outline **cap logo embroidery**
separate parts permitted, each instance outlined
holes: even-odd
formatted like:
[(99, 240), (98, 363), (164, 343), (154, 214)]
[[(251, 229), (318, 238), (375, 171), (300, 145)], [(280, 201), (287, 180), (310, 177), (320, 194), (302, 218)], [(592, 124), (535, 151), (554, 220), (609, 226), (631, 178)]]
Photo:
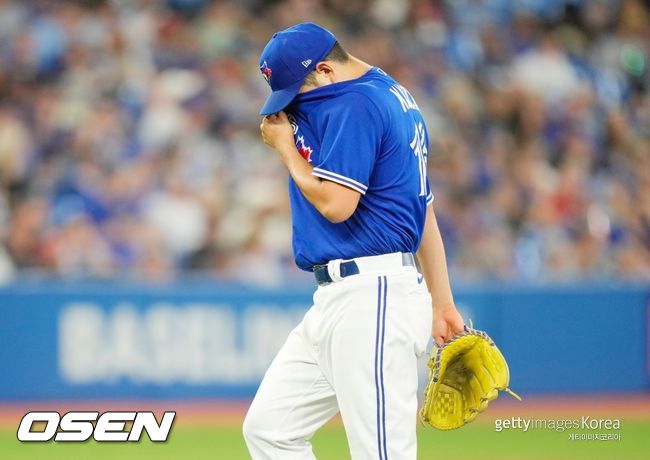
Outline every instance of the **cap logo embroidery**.
[(260, 65), (260, 70), (264, 78), (269, 85), (270, 85), (270, 81), (272, 73), (271, 69), (268, 66), (266, 61), (265, 60), (261, 66)]
[(301, 62), (301, 63), (306, 69), (312, 62), (312, 60), (310, 59), (308, 59)]

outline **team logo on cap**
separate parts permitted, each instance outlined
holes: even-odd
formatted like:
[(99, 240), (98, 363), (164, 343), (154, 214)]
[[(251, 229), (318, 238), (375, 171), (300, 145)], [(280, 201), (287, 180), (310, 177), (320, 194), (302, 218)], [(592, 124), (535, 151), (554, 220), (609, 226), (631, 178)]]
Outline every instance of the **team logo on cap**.
[(260, 70), (263, 76), (269, 85), (270, 85), (270, 81), (272, 73), (272, 72), (266, 61), (265, 60), (261, 66), (260, 65)]

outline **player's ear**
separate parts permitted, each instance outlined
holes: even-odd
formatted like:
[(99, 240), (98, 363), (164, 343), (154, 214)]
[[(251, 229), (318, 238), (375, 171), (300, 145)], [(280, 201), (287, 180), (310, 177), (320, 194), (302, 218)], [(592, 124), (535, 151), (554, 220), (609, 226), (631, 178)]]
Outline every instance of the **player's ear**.
[(315, 67), (314, 69), (318, 74), (331, 82), (335, 82), (335, 73), (334, 69), (331, 64), (327, 61), (320, 61)]

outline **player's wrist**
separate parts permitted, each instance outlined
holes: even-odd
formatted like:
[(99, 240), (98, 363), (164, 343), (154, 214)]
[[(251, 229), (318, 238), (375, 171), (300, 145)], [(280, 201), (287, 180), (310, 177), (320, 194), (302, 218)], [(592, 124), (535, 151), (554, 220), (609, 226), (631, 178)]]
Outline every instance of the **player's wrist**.
[(432, 303), (432, 307), (434, 311), (439, 311), (437, 312), (452, 310), (456, 310), (456, 308), (455, 304), (453, 300), (449, 300), (447, 301), (439, 302), (433, 301)]

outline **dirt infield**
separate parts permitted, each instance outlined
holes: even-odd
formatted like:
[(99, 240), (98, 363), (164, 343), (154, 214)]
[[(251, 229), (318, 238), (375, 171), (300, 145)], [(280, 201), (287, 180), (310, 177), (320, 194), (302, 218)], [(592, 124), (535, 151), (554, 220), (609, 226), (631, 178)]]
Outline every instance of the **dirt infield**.
[[(131, 411), (144, 410), (153, 411), (158, 415), (165, 411), (177, 411), (176, 424), (187, 425), (234, 425), (242, 423), (249, 400), (234, 401), (214, 400), (170, 401), (142, 400), (126, 401), (53, 401), (31, 402), (0, 402), (0, 428), (17, 427), (22, 416), (29, 411), (57, 411), (61, 413), (77, 410), (95, 411), (104, 412), (109, 410), (118, 411)], [(616, 394), (568, 396), (546, 396), (524, 397), (524, 401), (519, 402), (502, 394), (477, 421), (489, 422), (496, 418), (523, 417), (557, 418), (587, 415), (594, 417), (604, 417), (641, 420), (650, 420), (650, 393), (642, 394)]]

